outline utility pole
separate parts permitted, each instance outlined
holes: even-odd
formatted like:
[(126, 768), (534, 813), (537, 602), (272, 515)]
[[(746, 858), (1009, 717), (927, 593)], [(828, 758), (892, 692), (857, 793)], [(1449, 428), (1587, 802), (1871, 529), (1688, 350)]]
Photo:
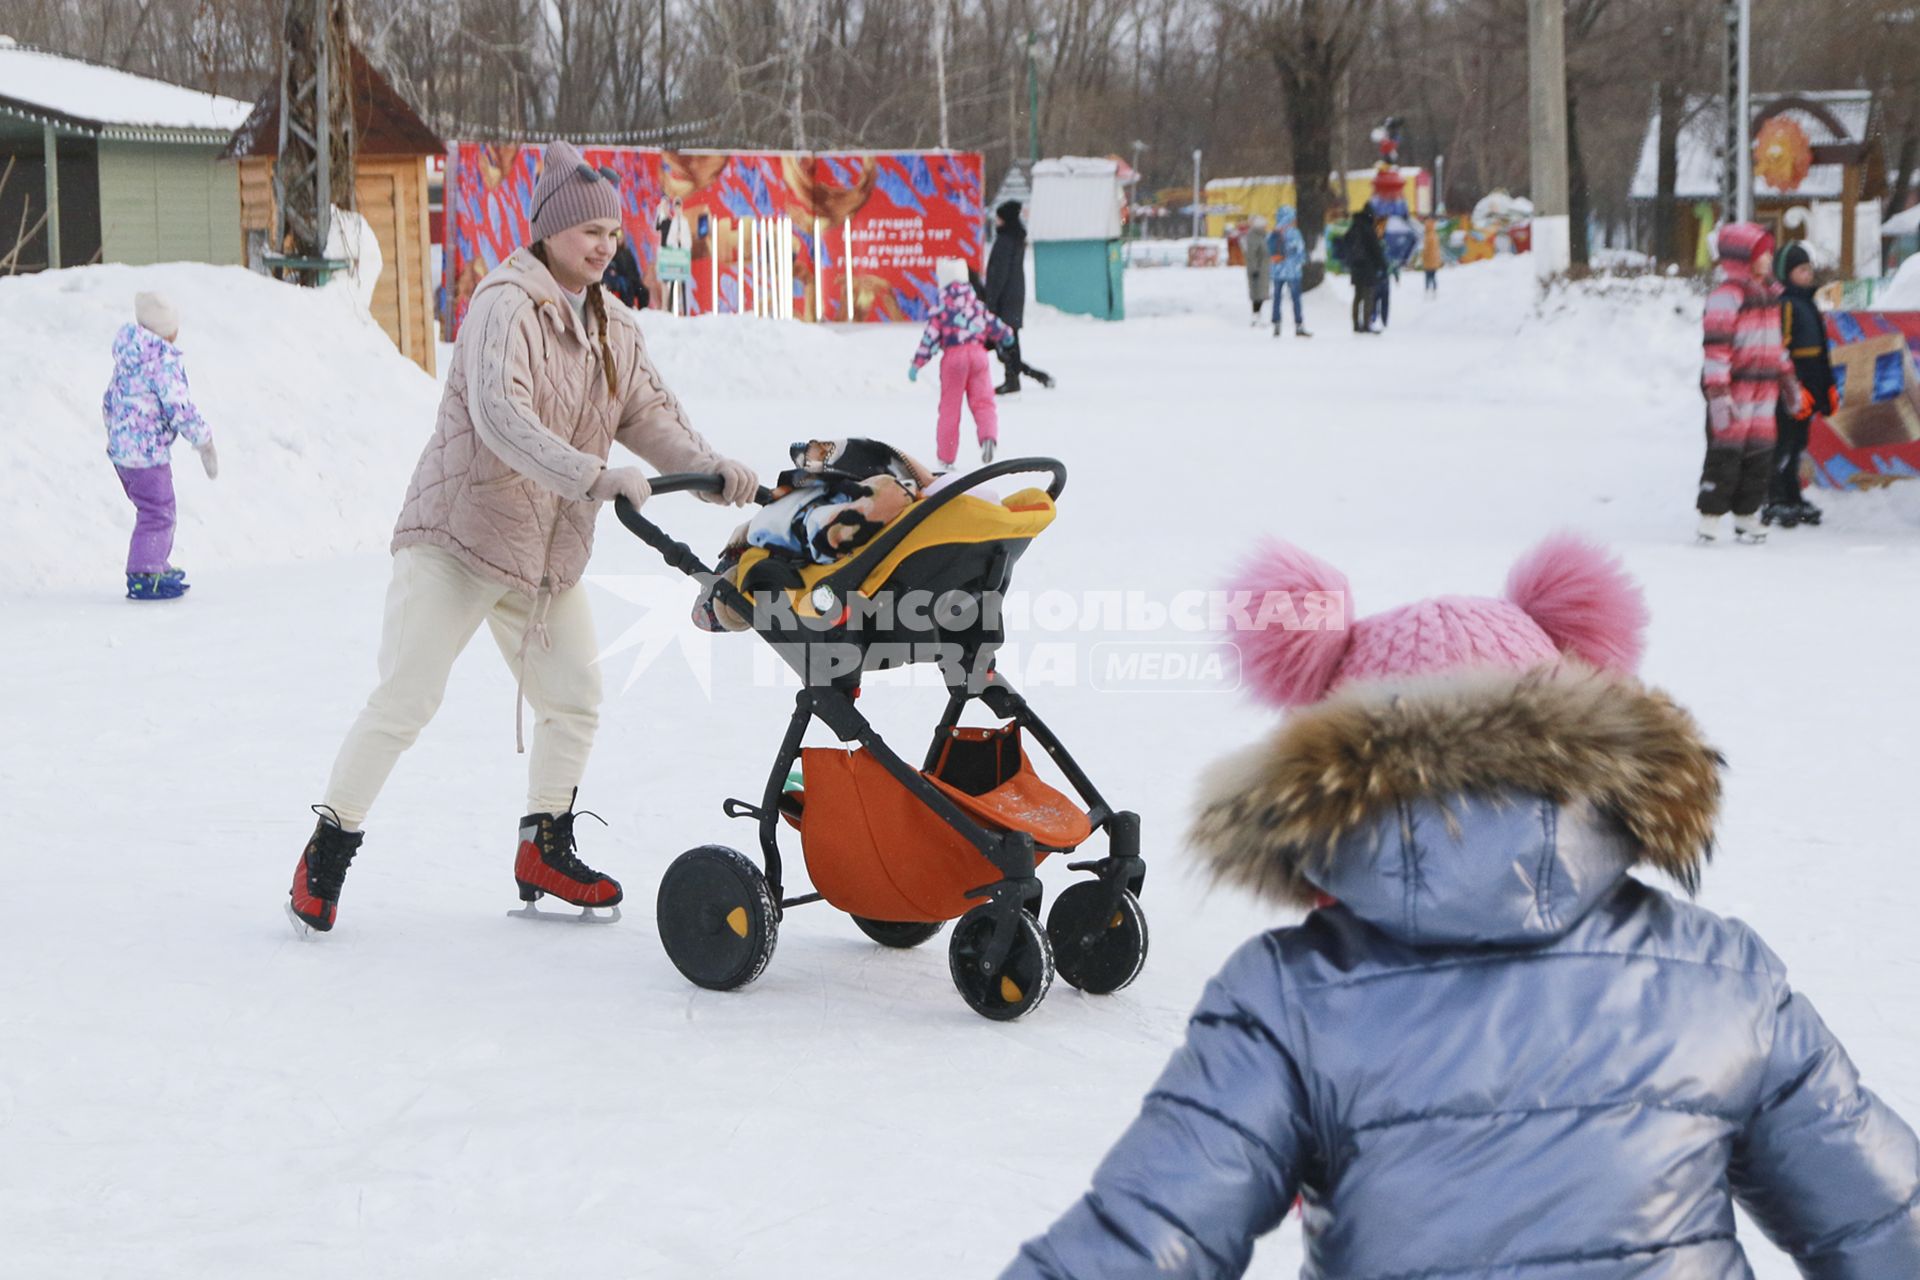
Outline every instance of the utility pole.
[(945, 57), (948, 17), (946, 0), (935, 0), (933, 15), (932, 36), (938, 95), (939, 127), (939, 145), (942, 150), (949, 149), (949, 117)]
[(1193, 152), (1192, 203), (1192, 238), (1197, 239), (1201, 236), (1202, 226), (1202, 150), (1197, 148)]
[(1722, 0), (1727, 37), (1724, 64), (1725, 133), (1722, 184), (1723, 208), (1727, 221), (1749, 221), (1752, 217), (1752, 172), (1750, 54), (1751, 0)]
[(1528, 0), (1530, 161), (1533, 205), (1532, 245), (1536, 274), (1543, 279), (1564, 272), (1570, 263), (1569, 199), (1565, 72), (1564, 0)]
[(274, 254), (296, 260), (285, 267), (301, 283), (318, 285), (325, 281), (329, 270), (323, 264), (334, 207), (354, 208), (355, 151), (350, 82), (349, 0), (286, 0), (280, 78), (280, 129), (273, 179), (276, 215)]
[(1040, 158), (1038, 127), (1038, 112), (1039, 94), (1034, 52), (1037, 35), (1030, 31), (1027, 43), (1027, 62), (1030, 162), (1037, 162)]

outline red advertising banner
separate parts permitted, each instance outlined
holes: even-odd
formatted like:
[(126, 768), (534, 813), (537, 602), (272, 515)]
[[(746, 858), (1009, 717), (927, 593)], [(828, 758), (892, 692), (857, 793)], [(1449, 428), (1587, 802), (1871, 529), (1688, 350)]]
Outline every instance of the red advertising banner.
[[(951, 255), (980, 268), (984, 233), (983, 162), (978, 153), (750, 153), (583, 147), (585, 161), (618, 173), (625, 229), (655, 304), (689, 315), (749, 313), (812, 321), (924, 320), (935, 296), (934, 262)], [(531, 195), (539, 170), (541, 147), (459, 142), (450, 149), (445, 186), (447, 227), (443, 267), (451, 337), (480, 278), (529, 238)], [(662, 244), (688, 251), (691, 276), (675, 298), (663, 288), (658, 269)]]
[(1826, 318), (1841, 398), (1840, 408), (1833, 415), (1816, 417), (1811, 429), (1807, 454), (1813, 465), (1815, 484), (1828, 488), (1864, 488), (1920, 475), (1920, 312), (1831, 312)]

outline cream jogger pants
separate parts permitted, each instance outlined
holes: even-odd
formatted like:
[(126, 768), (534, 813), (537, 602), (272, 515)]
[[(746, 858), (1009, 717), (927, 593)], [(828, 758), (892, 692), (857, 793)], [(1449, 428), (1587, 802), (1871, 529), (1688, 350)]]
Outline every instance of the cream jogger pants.
[[(398, 550), (387, 596), (378, 662), (379, 683), (340, 747), (324, 800), (348, 829), (359, 829), (397, 761), (438, 710), (453, 663), (484, 619), (515, 677), (524, 681), (525, 695), (535, 715), (526, 813), (565, 811), (585, 770), (597, 726), (601, 689), (594, 627), (585, 589), (579, 586), (553, 594), (545, 620), (550, 648), (535, 636), (519, 656), (535, 605), (534, 597), (486, 578), (437, 546), (413, 545)], [(502, 694), (500, 725), (504, 735), (506, 698)]]

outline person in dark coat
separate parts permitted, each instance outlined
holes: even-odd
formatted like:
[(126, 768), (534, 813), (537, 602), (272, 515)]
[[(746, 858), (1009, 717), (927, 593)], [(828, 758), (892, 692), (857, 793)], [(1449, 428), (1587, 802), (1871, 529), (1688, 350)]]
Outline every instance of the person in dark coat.
[(1388, 270), (1384, 247), (1371, 211), (1363, 208), (1354, 214), (1343, 241), (1344, 257), (1354, 290), (1352, 313), (1353, 330), (1357, 333), (1373, 333), (1372, 319), (1374, 312), (1375, 294)]
[(1027, 238), (1021, 216), (1021, 202), (1009, 200), (997, 207), (997, 233), (989, 254), (985, 282), (984, 300), (989, 310), (1014, 332), (1014, 342), (999, 351), (1006, 377), (1002, 384), (995, 388), (996, 394), (1010, 394), (1019, 392), (1022, 374), (1029, 375), (1050, 389), (1055, 383), (1050, 374), (1024, 363), (1019, 335), (1024, 322), (1026, 283), (1024, 264)]
[(1245, 1273), (1255, 1242), (1301, 1203), (1307, 1276), (1363, 1280), (1752, 1280), (1736, 1230), (1736, 1204), (1809, 1277), (1830, 1280), (1920, 1278), (1920, 1140), (1872, 1091), (1773, 951), (1748, 927), (1653, 886), (1635, 868), (1661, 873), (1692, 894), (1714, 842), (1723, 761), (1685, 709), (1635, 678), (1647, 617), (1641, 591), (1605, 551), (1564, 535), (1542, 544), (1512, 569), (1502, 599), (1442, 596), (1353, 621), (1346, 578), (1298, 548), (1271, 543), (1231, 586), (1255, 598), (1332, 602), (1329, 626), (1241, 628), (1234, 638), (1256, 687), (1293, 711), (1268, 740), (1219, 763), (1201, 784), (1192, 843), (1218, 877), (1308, 915), (1241, 946), (1202, 995), (1180, 1046), (1076, 1206), (1020, 1252), (1001, 1280), (1227, 1280)]
[(603, 286), (623, 303), (636, 310), (644, 309), (649, 305), (650, 294), (640, 266), (627, 238), (623, 237), (602, 279)]
[(1814, 271), (1806, 247), (1798, 242), (1788, 245), (1779, 255), (1777, 271), (1782, 284), (1782, 332), (1801, 392), (1792, 406), (1782, 401), (1777, 405), (1778, 429), (1767, 503), (1762, 513), (1764, 523), (1791, 527), (1802, 523), (1819, 524), (1820, 508), (1807, 501), (1799, 483), (1800, 459), (1807, 445), (1812, 418), (1817, 413), (1837, 413), (1839, 401), (1826, 325), (1813, 296)]

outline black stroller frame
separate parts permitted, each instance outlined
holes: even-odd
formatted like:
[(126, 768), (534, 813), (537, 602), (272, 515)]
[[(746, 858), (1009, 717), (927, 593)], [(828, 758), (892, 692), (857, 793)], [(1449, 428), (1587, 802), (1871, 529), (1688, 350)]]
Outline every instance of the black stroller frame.
[[(863, 671), (896, 664), (864, 660), (876, 644), (845, 628), (846, 613), (797, 625), (791, 612), (756, 610), (754, 599), (622, 498), (615, 501), (618, 520), (674, 568), (709, 586), (717, 602), (744, 618), (803, 679), (793, 712), (757, 804), (729, 797), (722, 805), (725, 816), (756, 821), (761, 867), (718, 845), (684, 853), (661, 883), (662, 940), (684, 974), (699, 985), (728, 990), (751, 983), (770, 957), (779, 921), (787, 910), (823, 899), (819, 892), (787, 897), (778, 837), (785, 787), (809, 728), (817, 719), (843, 744), (858, 744), (919, 802), (976, 849), (1001, 876), (966, 893), (981, 904), (960, 918), (951, 947), (955, 983), (974, 1010), (1002, 1021), (1022, 1015), (1043, 998), (1056, 961), (1070, 983), (1097, 995), (1120, 989), (1138, 973), (1146, 952), (1145, 920), (1136, 902), (1145, 878), (1138, 814), (1112, 808), (1048, 724), (994, 668), (990, 655), (1002, 640), (996, 625), (961, 638), (959, 663), (942, 663), (949, 696), (922, 767), (931, 773), (971, 701), (1039, 743), (1084, 804), (1091, 830), (1107, 835), (1107, 856), (1068, 865), (1094, 877), (1062, 892), (1044, 934), (1036, 925), (1043, 899), (1033, 834), (988, 829), (891, 748), (855, 704)], [(990, 463), (921, 501), (817, 583), (811, 595), (824, 616), (849, 598), (914, 529), (957, 496), (998, 477), (1037, 470), (1052, 473), (1047, 496), (1057, 499), (1065, 487), (1065, 466), (1052, 458), (1025, 458)], [(717, 956), (680, 935), (687, 956), (676, 954), (667, 916), (674, 871), (697, 856), (710, 868), (724, 862), (733, 877), (758, 876), (745, 936), (735, 915), (730, 930), (706, 929), (719, 940)], [(816, 683), (812, 653), (821, 644), (856, 644), (863, 658), (859, 667)], [(855, 919), (865, 933), (886, 945), (911, 947), (942, 928)], [(652, 479), (652, 494), (720, 490), (718, 475), (672, 474)], [(984, 595), (1005, 590), (1016, 555), (1001, 549), (969, 591)], [(994, 998), (1011, 966), (1029, 972), (1018, 1000)], [(1123, 925), (1137, 930), (1137, 953), (1111, 954), (1131, 944), (1108, 936)], [(762, 487), (755, 499), (764, 504), (774, 496)]]

